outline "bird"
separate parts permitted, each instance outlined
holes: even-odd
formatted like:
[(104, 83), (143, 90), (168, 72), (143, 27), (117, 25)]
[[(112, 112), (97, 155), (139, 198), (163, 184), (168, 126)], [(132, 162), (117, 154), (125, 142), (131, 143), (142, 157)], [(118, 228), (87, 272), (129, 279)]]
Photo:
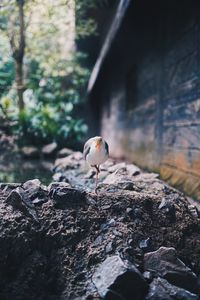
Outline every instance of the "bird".
[(100, 172), (100, 165), (105, 162), (108, 158), (109, 154), (109, 147), (107, 142), (100, 136), (96, 136), (87, 140), (85, 144), (84, 145), (83, 151), (83, 155), (88, 164), (96, 169), (96, 177), (95, 192), (97, 195), (98, 180), (98, 176)]

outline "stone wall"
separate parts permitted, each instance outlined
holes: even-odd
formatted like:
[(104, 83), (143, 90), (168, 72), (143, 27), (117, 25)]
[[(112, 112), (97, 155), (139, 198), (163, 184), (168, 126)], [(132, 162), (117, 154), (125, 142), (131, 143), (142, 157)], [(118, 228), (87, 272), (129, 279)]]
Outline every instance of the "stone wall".
[(111, 150), (111, 155), (118, 157), (126, 157), (143, 167), (152, 170), (159, 171), (162, 177), (185, 191), (190, 195), (195, 196), (200, 200), (200, 48), (200, 33), (199, 10), (197, 1), (189, 1), (185, 0), (180, 3), (171, 1), (159, 6), (158, 1), (143, 1), (135, 7), (131, 5), (125, 20), (107, 59), (107, 63), (99, 77), (99, 82), (96, 86), (96, 94), (95, 99), (101, 103), (101, 133), (108, 140)]

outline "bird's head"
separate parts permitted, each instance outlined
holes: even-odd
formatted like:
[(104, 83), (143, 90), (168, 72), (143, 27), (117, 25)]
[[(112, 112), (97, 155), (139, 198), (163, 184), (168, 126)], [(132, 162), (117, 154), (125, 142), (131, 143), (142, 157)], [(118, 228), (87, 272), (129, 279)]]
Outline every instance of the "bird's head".
[(99, 150), (101, 146), (103, 141), (102, 137), (96, 137), (95, 142), (96, 143), (95, 147)]

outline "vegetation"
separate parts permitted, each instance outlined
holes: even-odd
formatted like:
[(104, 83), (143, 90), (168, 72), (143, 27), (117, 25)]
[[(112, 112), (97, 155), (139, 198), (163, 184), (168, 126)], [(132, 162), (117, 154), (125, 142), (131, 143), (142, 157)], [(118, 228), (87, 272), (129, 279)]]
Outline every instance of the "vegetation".
[(58, 0), (52, 1), (46, 0), (42, 1), (36, 0), (2, 0), (0, 6), (0, 117), (1, 121), (7, 122), (10, 133), (17, 135), (19, 144), (40, 144), (55, 141), (62, 145), (75, 146), (87, 131), (87, 126), (77, 113), (78, 109), (85, 102), (86, 87), (90, 72), (85, 66), (84, 62), (86, 55), (75, 51), (76, 46), (75, 40), (95, 34), (97, 29), (94, 21), (86, 16), (87, 9), (96, 5), (98, 1), (88, 0)]

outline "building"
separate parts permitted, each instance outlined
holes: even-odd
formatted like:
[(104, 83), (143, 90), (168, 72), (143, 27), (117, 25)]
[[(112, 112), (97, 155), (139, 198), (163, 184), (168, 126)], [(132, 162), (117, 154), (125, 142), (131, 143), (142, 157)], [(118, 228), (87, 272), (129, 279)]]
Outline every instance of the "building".
[(91, 76), (89, 84), (89, 100), (96, 126), (93, 133), (101, 133), (110, 144), (111, 155), (117, 157), (126, 157), (142, 167), (151, 170), (159, 172), (162, 178), (182, 189), (189, 195), (194, 196), (200, 200), (200, 4), (198, 0), (170, 0), (166, 1), (154, 0), (142, 0), (138, 1), (120, 0), (114, 19), (110, 28)]

